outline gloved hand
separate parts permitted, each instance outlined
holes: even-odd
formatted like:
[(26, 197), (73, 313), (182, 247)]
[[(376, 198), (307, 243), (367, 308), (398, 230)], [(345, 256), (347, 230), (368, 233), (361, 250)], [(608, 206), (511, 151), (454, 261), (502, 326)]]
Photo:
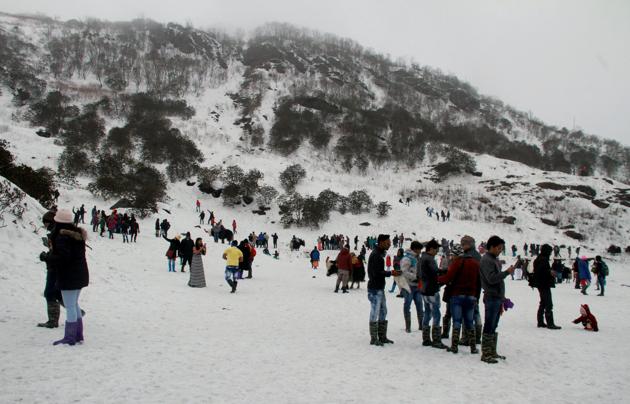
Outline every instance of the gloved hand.
[(47, 261), (48, 256), (48, 252), (44, 251), (42, 251), (39, 256), (40, 261), (45, 262)]
[(514, 307), (514, 303), (508, 298), (506, 298), (503, 302), (503, 307), (505, 311)]

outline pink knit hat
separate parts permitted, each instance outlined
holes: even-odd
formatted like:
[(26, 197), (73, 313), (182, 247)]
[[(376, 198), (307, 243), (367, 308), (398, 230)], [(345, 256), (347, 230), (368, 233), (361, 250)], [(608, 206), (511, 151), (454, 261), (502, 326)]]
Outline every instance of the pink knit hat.
[(54, 219), (55, 223), (65, 223), (72, 224), (74, 221), (74, 215), (70, 210), (66, 209), (59, 209), (56, 213)]

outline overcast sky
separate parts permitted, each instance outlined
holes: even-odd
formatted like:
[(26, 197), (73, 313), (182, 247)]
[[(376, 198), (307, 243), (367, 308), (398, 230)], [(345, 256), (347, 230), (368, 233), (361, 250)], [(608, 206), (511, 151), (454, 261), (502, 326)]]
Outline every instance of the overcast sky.
[(630, 0), (333, 0), (249, 0), (180, 0), (174, 1), (152, 0), (0, 0), (0, 11), (12, 13), (25, 12), (39, 12), (62, 19), (93, 17), (111, 20), (126, 20), (144, 16), (160, 21), (192, 22), (197, 27), (251, 28), (269, 21), (286, 22), (354, 39), (364, 46), (395, 58), (402, 57), (452, 73), (476, 87), (480, 93), (495, 96), (520, 110), (529, 111), (547, 123), (572, 129), (574, 124), (586, 132), (615, 139), (630, 146)]

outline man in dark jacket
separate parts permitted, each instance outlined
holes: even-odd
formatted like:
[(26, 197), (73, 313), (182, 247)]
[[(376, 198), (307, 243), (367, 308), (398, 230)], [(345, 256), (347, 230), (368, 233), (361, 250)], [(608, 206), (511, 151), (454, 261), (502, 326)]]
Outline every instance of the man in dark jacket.
[(483, 328), (482, 345), (482, 353), (481, 360), (487, 363), (498, 363), (497, 359), (505, 359), (505, 357), (497, 354), (496, 350), (498, 335), (496, 332), (505, 296), (505, 288), (504, 279), (514, 271), (514, 266), (510, 266), (506, 271), (502, 271), (502, 264), (497, 257), (499, 256), (505, 247), (505, 241), (497, 236), (491, 236), (487, 243), (487, 251), (480, 261), (481, 285), (484, 292), (485, 319)]
[(191, 233), (187, 231), (185, 239), (181, 241), (180, 247), (180, 251), (179, 251), (181, 259), (181, 272), (185, 272), (184, 268), (185, 268), (187, 262), (190, 268), (191, 265), (193, 252), (194, 242), (191, 237)]
[[(37, 324), (38, 327), (53, 328), (57, 328), (60, 315), (60, 303), (62, 302), (61, 293), (57, 286), (57, 271), (52, 261), (48, 262), (49, 251), (40, 253), (40, 260), (46, 263), (47, 274), (44, 295), (46, 299), (47, 305), (48, 321), (46, 322)], [(48, 247), (50, 247), (51, 238), (50, 238), (54, 230), (54, 220), (55, 212), (50, 211), (43, 215), (43, 223), (49, 233), (47, 240)]]
[(551, 288), (555, 287), (555, 281), (556, 273), (552, 272), (549, 262), (553, 249), (549, 244), (544, 244), (541, 248), (540, 255), (535, 259), (533, 264), (534, 268), (534, 283), (539, 292), (540, 300), (537, 316), (537, 323), (539, 328), (546, 328), (554, 330), (562, 328), (554, 324)]
[[(387, 338), (387, 327), (388, 323), (386, 319), (387, 311), (385, 293), (384, 295), (385, 282), (385, 278), (391, 276), (393, 272), (385, 270), (385, 264), (384, 257), (391, 244), (390, 235), (380, 234), (377, 240), (377, 244), (375, 248), (371, 253), (368, 260), (368, 282), (367, 286), (368, 292), (368, 299), (371, 305), (369, 325), (370, 335), (371, 339), (369, 344), (380, 346), (386, 343), (394, 343)], [(401, 274), (395, 274), (396, 276)]]
[(243, 256), (243, 260), (239, 264), (239, 268), (238, 279), (242, 279), (242, 275), (243, 271), (251, 271), (251, 250), (249, 246), (249, 242), (247, 239), (243, 239), (239, 245), (238, 244), (238, 249), (242, 252)]
[[(422, 284), (421, 289), (421, 293), (423, 296), (424, 310), (422, 334), (423, 342), (423, 346), (432, 346), (436, 348), (443, 349), (447, 348), (441, 341), (441, 328), (440, 323), (441, 319), (440, 306), (440, 287), (438, 283), (438, 268), (434, 258), (439, 249), (439, 245), (437, 241), (433, 239), (426, 244), (425, 249), (420, 258), (420, 276)], [(430, 327), (431, 320), (433, 320), (433, 328)]]

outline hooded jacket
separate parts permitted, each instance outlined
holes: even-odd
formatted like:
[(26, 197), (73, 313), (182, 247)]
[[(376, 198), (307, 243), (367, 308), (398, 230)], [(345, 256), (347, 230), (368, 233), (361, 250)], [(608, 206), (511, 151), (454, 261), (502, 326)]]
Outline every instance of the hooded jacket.
[(88, 286), (89, 282), (89, 273), (85, 255), (85, 242), (87, 239), (87, 234), (85, 230), (69, 224), (57, 224), (51, 236), (52, 251), (46, 256), (46, 262), (51, 264), (57, 271), (57, 285), (60, 290), (73, 290), (82, 288)]
[(586, 304), (582, 304), (580, 310), (581, 316), (573, 321), (574, 324), (582, 323), (585, 329), (589, 330), (598, 331), (598, 326), (597, 321), (594, 315), (590, 311), (590, 307)]

